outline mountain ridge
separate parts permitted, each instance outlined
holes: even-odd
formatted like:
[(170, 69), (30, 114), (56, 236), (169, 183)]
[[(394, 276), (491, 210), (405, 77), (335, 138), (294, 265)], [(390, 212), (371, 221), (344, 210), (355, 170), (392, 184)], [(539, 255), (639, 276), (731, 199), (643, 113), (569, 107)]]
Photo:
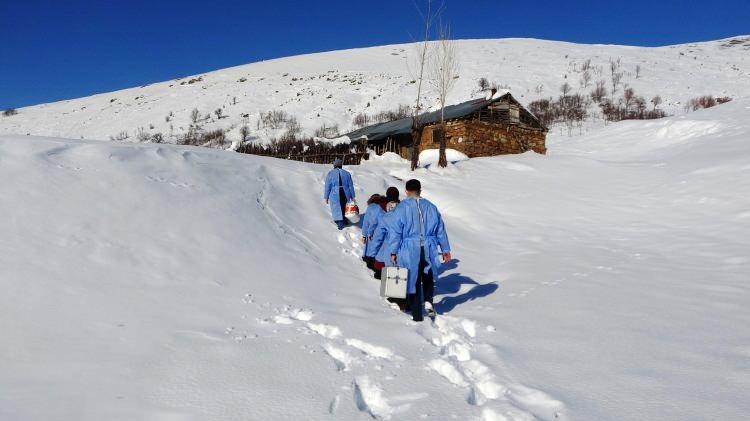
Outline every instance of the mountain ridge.
[[(17, 115), (0, 118), (0, 133), (95, 139), (137, 140), (137, 133), (162, 134), (166, 142), (174, 142), (194, 124), (199, 124), (203, 130), (222, 130), (229, 140), (238, 140), (241, 126), (249, 126), (251, 140), (265, 142), (284, 133), (288, 127), (270, 127), (262, 123), (262, 114), (280, 110), (296, 120), (302, 135), (311, 136), (321, 127), (337, 127), (340, 134), (354, 128), (353, 119), (360, 113), (372, 114), (414, 102), (414, 91), (407, 65), (413, 44), (406, 43), (296, 55), (255, 62), (139, 86), (72, 99), (20, 108)], [(711, 41), (651, 47), (575, 43), (527, 38), (469, 39), (456, 41), (462, 66), (456, 87), (448, 99), (451, 104), (478, 96), (477, 79), (484, 77), (511, 91), (523, 103), (559, 95), (559, 86), (568, 81), (574, 93), (587, 95), (598, 80), (611, 84), (609, 62), (618, 60), (623, 79), (618, 94), (626, 84), (647, 98), (658, 95), (664, 98), (663, 108), (670, 114), (682, 114), (685, 101), (702, 94), (738, 98), (750, 95), (750, 61), (744, 51), (750, 43), (742, 36)], [(581, 80), (581, 65), (591, 59), (591, 80), (585, 84)], [(436, 102), (428, 89), (423, 99), (433, 109)], [(195, 108), (200, 114), (200, 122), (192, 122), (189, 115)], [(594, 117), (586, 130), (599, 126)], [(733, 40), (738, 41), (731, 47), (723, 46)]]

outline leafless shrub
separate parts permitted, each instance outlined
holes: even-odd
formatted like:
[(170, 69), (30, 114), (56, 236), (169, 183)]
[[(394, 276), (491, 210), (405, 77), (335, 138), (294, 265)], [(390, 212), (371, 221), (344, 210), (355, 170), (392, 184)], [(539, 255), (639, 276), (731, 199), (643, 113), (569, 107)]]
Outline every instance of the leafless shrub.
[(591, 72), (588, 69), (582, 72), (581, 79), (580, 84), (581, 82), (581, 87), (586, 88), (587, 88), (592, 78)]
[(330, 126), (323, 125), (314, 131), (314, 137), (323, 138), (331, 138), (338, 137), (340, 134), (338, 125), (334, 125)]
[(140, 142), (146, 142), (150, 140), (150, 135), (143, 127), (139, 127), (136, 132), (136, 139)]
[(543, 125), (547, 126), (553, 122), (554, 122), (556, 114), (555, 114), (553, 102), (551, 99), (542, 99), (531, 102), (529, 105), (529, 111), (537, 117)]
[(200, 139), (200, 144), (213, 147), (222, 147), (226, 144), (226, 139), (224, 131), (220, 129), (210, 131), (206, 132)]
[(486, 77), (481, 77), (478, 81), (478, 85), (480, 92), (484, 92), (490, 89), (490, 84)]
[(730, 97), (726, 96), (724, 97), (718, 97), (716, 98), (716, 102), (719, 104), (723, 104), (731, 101), (733, 99)]
[(186, 133), (177, 137), (177, 143), (183, 145), (191, 145), (196, 146), (202, 144), (201, 140), (202, 134), (201, 128), (193, 125), (191, 125)]
[(9, 108), (5, 110), (2, 113), (4, 117), (8, 117), (19, 114), (18, 113), (18, 111), (14, 108)]
[(559, 99), (560, 107), (562, 114), (563, 121), (569, 125), (575, 122), (579, 123), (586, 119), (588, 115), (587, 111), (588, 105), (587, 99), (583, 96), (579, 94), (572, 94), (574, 95), (563, 96)]
[(163, 135), (159, 132), (152, 134), (150, 141), (151, 140), (152, 143), (156, 143), (159, 144), (164, 142)]
[(581, 66), (581, 71), (584, 72), (590, 71), (592, 66), (591, 65), (591, 59), (588, 59), (584, 61)]
[(267, 128), (274, 129), (278, 129), (282, 128), (289, 118), (289, 115), (285, 111), (281, 110), (274, 110), (267, 113), (261, 112), (260, 117), (259, 123), (262, 127)]
[(364, 113), (359, 113), (354, 117), (352, 125), (356, 128), (360, 128), (372, 124), (393, 121), (412, 116), (412, 110), (410, 106), (405, 104), (401, 104), (395, 109), (381, 111), (373, 115), (371, 115)]
[(285, 125), (286, 131), (284, 135), (294, 139), (301, 133), (302, 129), (296, 117), (291, 116), (286, 120)]
[(561, 85), (560, 90), (564, 98), (571, 90), (571, 86), (566, 82)]
[(127, 131), (122, 131), (117, 134), (118, 135), (112, 136), (110, 136), (110, 140), (119, 141), (123, 141), (129, 138), (129, 135)]
[(585, 97), (579, 94), (568, 95), (567, 91), (556, 100), (551, 98), (534, 101), (529, 104), (529, 110), (546, 126), (556, 122), (569, 124), (579, 123), (585, 120), (588, 115), (587, 109), (589, 102)]
[(405, 104), (401, 104), (394, 110), (390, 110), (382, 111), (374, 115), (374, 120), (378, 122), (383, 122), (392, 121), (408, 117), (411, 115), (411, 107)]
[(237, 152), (257, 155), (272, 156), (280, 158), (292, 158), (302, 160), (309, 159), (314, 162), (322, 156), (340, 156), (351, 154), (358, 152), (356, 144), (338, 144), (334, 145), (323, 141), (316, 141), (311, 138), (297, 138), (295, 139), (273, 139), (269, 142), (264, 144), (251, 142), (240, 146), (237, 150)]
[(187, 132), (180, 136), (178, 136), (177, 143), (183, 145), (219, 147), (225, 145), (226, 140), (224, 131), (220, 129), (204, 132), (199, 126), (190, 126)]
[(662, 103), (662, 99), (661, 96), (657, 95), (653, 97), (650, 102), (653, 104), (653, 108), (655, 109)]
[(369, 125), (370, 121), (371, 121), (371, 117), (365, 113), (359, 113), (354, 117), (353, 122), (353, 126), (357, 128), (360, 128)]
[(633, 89), (631, 88), (626, 88), (623, 93), (623, 100), (625, 108), (626, 111), (630, 111), (630, 109), (633, 103), (635, 98), (635, 94)]
[(605, 86), (605, 80), (601, 80), (596, 83), (595, 88), (591, 91), (590, 96), (593, 101), (599, 104), (603, 98), (607, 95), (607, 90)]
[(240, 141), (243, 143), (247, 141), (248, 141), (250, 134), (250, 130), (248, 126), (247, 125), (243, 125), (240, 129), (239, 131), (240, 135)]
[(221, 108), (216, 108), (218, 109), (214, 110), (214, 113), (219, 121), (222, 117), (223, 111)]
[(621, 65), (621, 61), (619, 58), (615, 60), (610, 59), (610, 69), (612, 88), (611, 95), (612, 93), (613, 98), (622, 79), (623, 73), (619, 70)]
[(710, 108), (717, 105), (718, 103), (714, 97), (710, 95), (705, 95), (691, 99), (686, 103), (685, 108), (686, 111), (697, 111), (695, 110)]
[(196, 124), (200, 117), (200, 113), (198, 109), (196, 108), (195, 108), (191, 111), (190, 115), (190, 119), (194, 125), (195, 124)]
[(636, 95), (632, 88), (626, 88), (623, 95), (617, 104), (605, 97), (599, 104), (605, 121), (637, 120), (658, 119), (666, 116), (665, 112), (657, 107), (661, 102), (661, 97), (657, 95), (651, 101), (654, 106), (653, 110), (647, 110), (646, 100), (641, 96)]

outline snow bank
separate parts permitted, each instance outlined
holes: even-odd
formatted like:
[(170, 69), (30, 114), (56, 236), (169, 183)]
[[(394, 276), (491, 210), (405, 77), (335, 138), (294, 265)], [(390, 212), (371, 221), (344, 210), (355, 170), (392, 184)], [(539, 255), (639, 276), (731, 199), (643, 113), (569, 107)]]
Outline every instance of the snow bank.
[(363, 161), (363, 165), (372, 164), (378, 165), (379, 164), (403, 164), (408, 163), (408, 160), (404, 159), (399, 155), (395, 153), (391, 152), (386, 152), (380, 155), (376, 154), (374, 151), (370, 150), (369, 152), (368, 159)]
[[(419, 165), (422, 167), (426, 167), (432, 165), (436, 165), (439, 161), (439, 149), (428, 149), (421, 152), (419, 156)], [(461, 152), (450, 148), (446, 148), (446, 158), (449, 163), (455, 163), (460, 161), (469, 160), (468, 156)]]

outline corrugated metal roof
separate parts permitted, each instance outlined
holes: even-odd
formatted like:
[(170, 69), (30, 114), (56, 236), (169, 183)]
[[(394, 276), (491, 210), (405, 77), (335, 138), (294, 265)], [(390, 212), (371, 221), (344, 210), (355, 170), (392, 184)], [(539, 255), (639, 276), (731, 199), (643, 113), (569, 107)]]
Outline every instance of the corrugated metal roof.
[[(407, 117), (401, 119), (377, 124), (361, 128), (351, 132), (343, 136), (353, 141), (365, 138), (369, 141), (377, 141), (382, 140), (399, 135), (406, 135), (411, 133), (412, 117)], [(457, 119), (465, 117), (477, 111), (490, 104), (505, 98), (517, 103), (510, 93), (506, 91), (495, 95), (495, 97), (490, 99), (481, 98), (472, 100), (457, 104), (446, 106), (444, 110), (444, 116), (445, 120)], [(429, 125), (440, 121), (440, 110), (438, 110), (421, 114), (421, 123)], [(532, 113), (528, 113), (535, 119)]]
[[(352, 140), (358, 140), (364, 137), (368, 140), (373, 141), (383, 140), (398, 135), (409, 134), (411, 131), (412, 117), (407, 117), (401, 119), (377, 124), (361, 128), (345, 135)], [(477, 99), (454, 105), (446, 106), (444, 112), (444, 118), (447, 120), (464, 117), (499, 99), (499, 98), (493, 100)], [(430, 124), (440, 121), (440, 109), (420, 115), (422, 124)]]

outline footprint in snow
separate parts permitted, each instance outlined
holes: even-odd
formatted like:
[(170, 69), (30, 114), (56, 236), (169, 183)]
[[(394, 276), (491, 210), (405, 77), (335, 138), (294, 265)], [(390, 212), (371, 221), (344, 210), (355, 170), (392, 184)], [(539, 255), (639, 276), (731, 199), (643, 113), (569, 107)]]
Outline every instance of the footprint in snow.
[(329, 343), (325, 343), (322, 347), (328, 356), (329, 355), (333, 360), (335, 365), (338, 371), (349, 371), (352, 364), (358, 361), (358, 360), (345, 351)]
[(384, 394), (383, 390), (378, 384), (371, 382), (368, 376), (365, 375), (356, 377), (353, 383), (354, 400), (357, 407), (360, 411), (369, 413), (374, 418), (388, 420), (392, 418), (393, 416), (408, 410), (411, 406), (412, 402), (430, 397), (428, 393), (418, 393), (387, 398)]
[(346, 339), (345, 342), (348, 345), (359, 350), (363, 353), (369, 357), (390, 360), (401, 359), (395, 355), (393, 351), (388, 348), (375, 345), (366, 342), (361, 340), (355, 339)]
[[(476, 406), (483, 406), (494, 400), (498, 405), (509, 405), (507, 412), (524, 412), (517, 415), (523, 419), (534, 419), (538, 418), (562, 420), (566, 419), (563, 413), (564, 405), (541, 391), (517, 384), (503, 385), (491, 368), (478, 360), (472, 357), (472, 349), (479, 345), (475, 343), (477, 331), (477, 323), (471, 320), (444, 316), (434, 322), (435, 329), (431, 329), (426, 325), (420, 332), (428, 342), (439, 348), (441, 357), (430, 361), (426, 366), (460, 389), (468, 389), (467, 403)], [(486, 408), (482, 415), (483, 420), (507, 419), (506, 417)], [(487, 326), (486, 331), (491, 332), (495, 331), (495, 327)], [(518, 419), (515, 415), (510, 419)]]
[(329, 339), (334, 339), (340, 337), (342, 334), (340, 329), (336, 326), (329, 325), (325, 324), (308, 323), (307, 325), (310, 330), (317, 334)]
[(274, 309), (278, 314), (270, 318), (258, 319), (258, 323), (272, 323), (284, 325), (290, 325), (297, 321), (309, 321), (314, 317), (314, 313), (310, 310), (294, 308), (288, 306), (281, 309)]

